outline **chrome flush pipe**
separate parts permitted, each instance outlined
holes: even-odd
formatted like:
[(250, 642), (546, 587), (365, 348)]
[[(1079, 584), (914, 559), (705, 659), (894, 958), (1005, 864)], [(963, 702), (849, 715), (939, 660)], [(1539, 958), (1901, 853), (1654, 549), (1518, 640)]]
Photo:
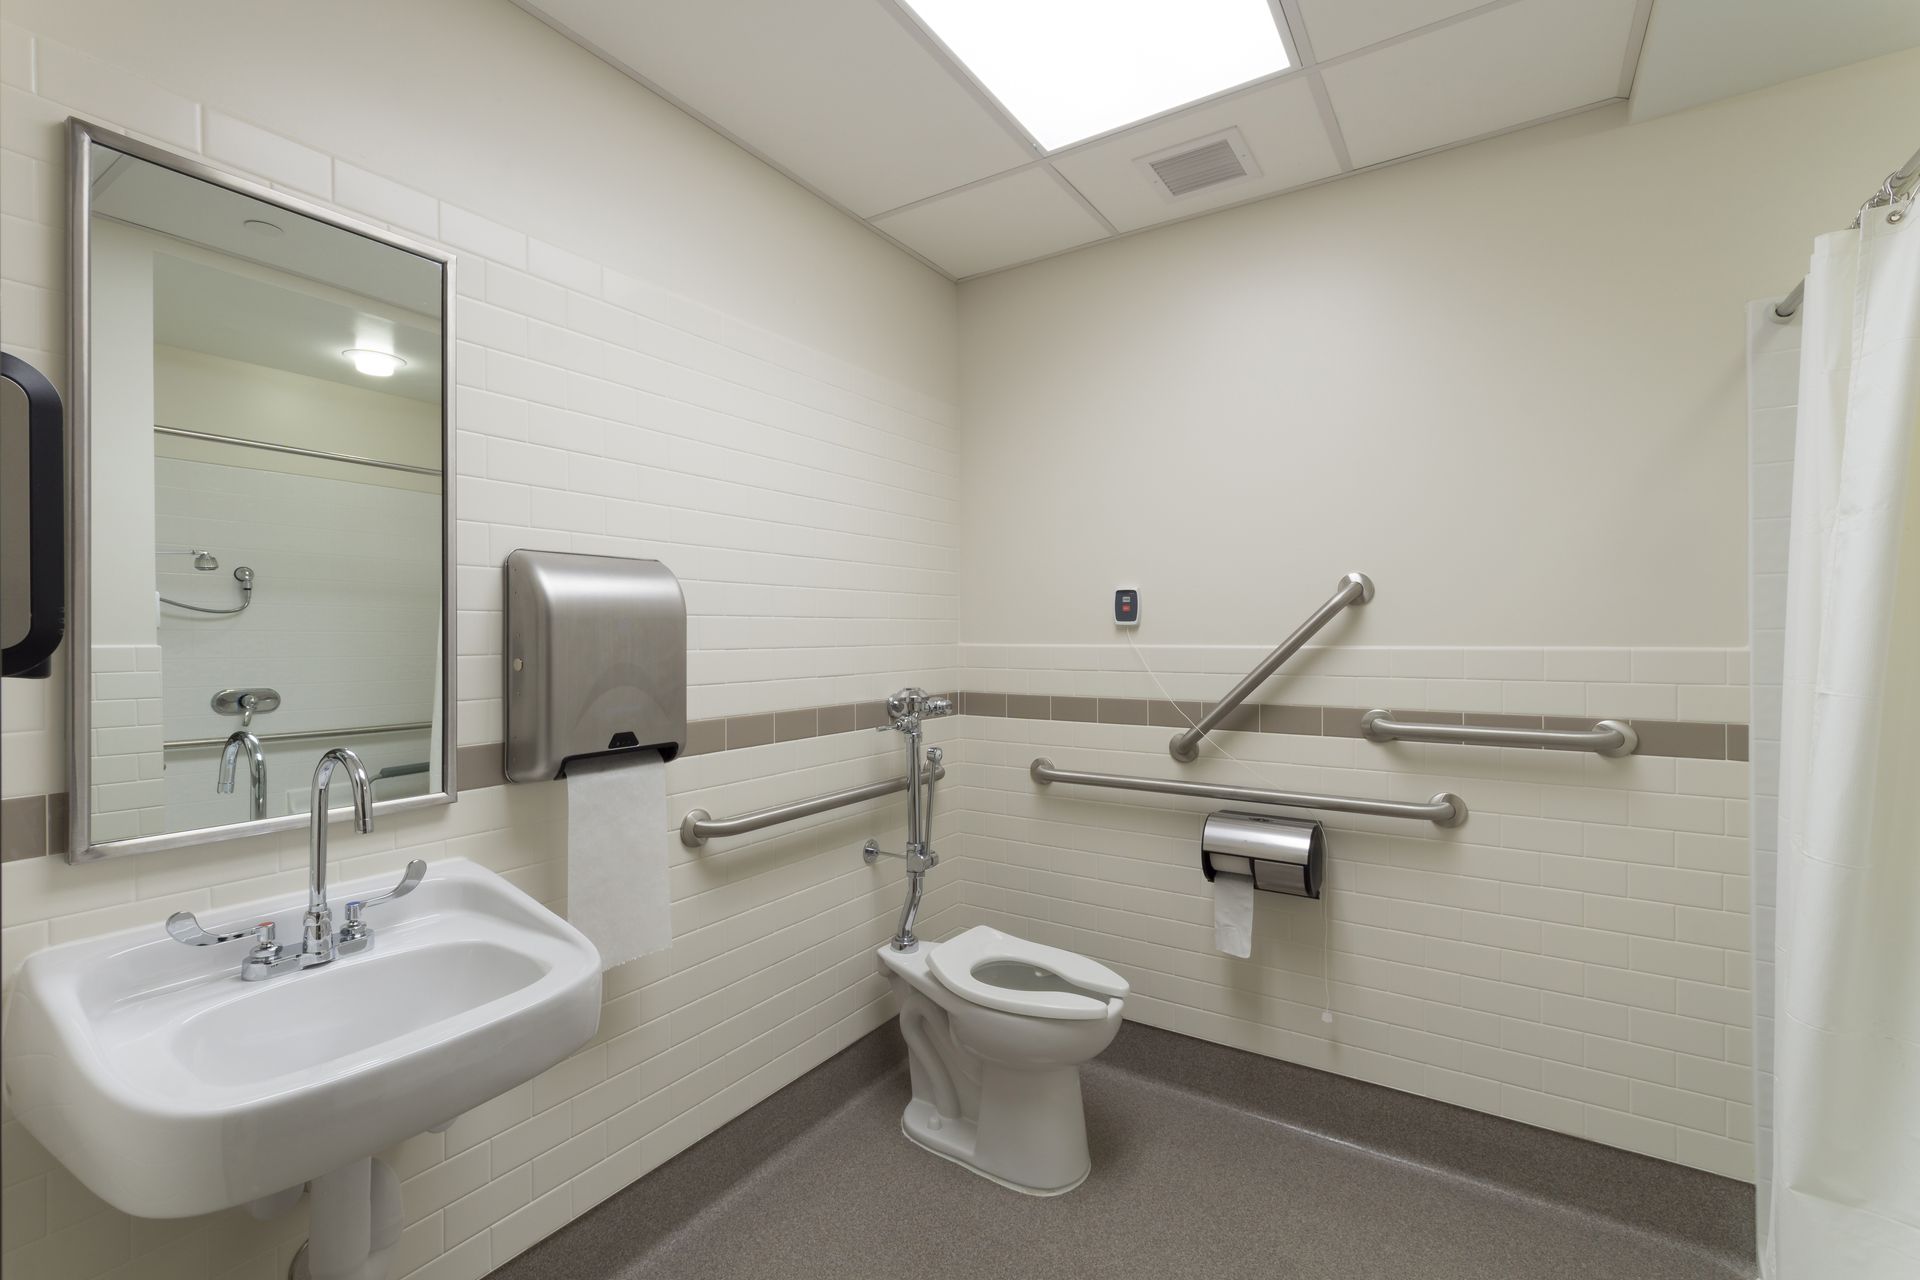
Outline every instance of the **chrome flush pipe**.
[[(897, 930), (891, 944), (897, 951), (912, 951), (917, 944), (914, 929), (923, 894), (925, 873), (939, 860), (931, 845), (931, 831), (934, 809), (934, 795), (944, 751), (938, 747), (925, 748), (925, 802), (920, 814), (919, 829), (922, 834), (917, 862), (910, 852), (908, 860), (908, 889)], [(914, 794), (918, 793), (918, 781), (912, 783)]]
[[(929, 695), (922, 689), (909, 687), (889, 696), (886, 706), (892, 722), (888, 728), (903, 733), (908, 738), (908, 836), (903, 857), (907, 873), (907, 893), (897, 930), (889, 945), (897, 952), (911, 952), (919, 945), (913, 931), (923, 894), (925, 873), (939, 862), (931, 840), (933, 789), (943, 754), (938, 747), (922, 751), (923, 720), (953, 714), (952, 699)], [(870, 841), (869, 852), (876, 857), (880, 851)]]
[(227, 741), (220, 761), (216, 789), (218, 794), (231, 794), (234, 789), (239, 754), (244, 750), (248, 758), (250, 785), (250, 818), (257, 820), (266, 817), (267, 797), (267, 764), (263, 748), (257, 736), (243, 729), (234, 732)]

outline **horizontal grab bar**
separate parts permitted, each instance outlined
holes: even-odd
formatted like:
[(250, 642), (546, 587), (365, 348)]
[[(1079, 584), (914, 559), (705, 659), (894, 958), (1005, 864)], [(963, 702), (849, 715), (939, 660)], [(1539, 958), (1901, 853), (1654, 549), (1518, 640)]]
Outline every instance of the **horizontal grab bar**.
[(1397, 740), (1494, 746), (1506, 746), (1589, 751), (1611, 758), (1632, 755), (1638, 748), (1638, 735), (1630, 725), (1616, 720), (1600, 720), (1589, 730), (1556, 730), (1394, 721), (1386, 709), (1374, 709), (1366, 713), (1360, 721), (1363, 735), (1376, 743)]
[[(323, 740), (357, 736), (425, 731), (435, 728), (433, 721), (368, 725), (277, 733), (260, 733), (256, 735), (261, 744)], [(209, 737), (193, 739), (163, 741), (163, 751), (225, 747), (228, 737)]]
[(1350, 605), (1370, 603), (1376, 593), (1373, 583), (1365, 574), (1356, 572), (1345, 575), (1337, 592), (1267, 656), (1210, 710), (1188, 729), (1176, 735), (1169, 744), (1170, 755), (1177, 761), (1187, 763), (1197, 758), (1199, 744), (1207, 734), (1237, 708), (1336, 615)]
[(1029, 773), (1036, 782), (1130, 790), (1173, 795), (1220, 799), (1234, 802), (1262, 804), (1427, 821), (1443, 827), (1456, 827), (1467, 821), (1467, 804), (1456, 794), (1441, 792), (1422, 804), (1283, 791), (1260, 788), (1071, 771), (1056, 768), (1050, 759), (1039, 757), (1032, 762)]
[[(905, 776), (855, 787), (805, 800), (771, 807), (724, 819), (714, 819), (704, 808), (688, 811), (681, 825), (680, 838), (683, 845), (692, 848), (704, 846), (711, 838), (739, 835), (857, 803), (905, 791), (909, 785)], [(937, 781), (945, 776), (944, 766), (935, 766), (931, 777)]]

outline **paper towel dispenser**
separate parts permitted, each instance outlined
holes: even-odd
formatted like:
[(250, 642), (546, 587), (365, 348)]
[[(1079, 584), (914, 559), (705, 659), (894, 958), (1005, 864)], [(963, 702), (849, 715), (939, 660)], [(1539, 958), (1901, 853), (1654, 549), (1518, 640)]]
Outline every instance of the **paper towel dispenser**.
[(505, 774), (513, 782), (547, 781), (564, 775), (569, 760), (650, 748), (671, 760), (686, 741), (687, 622), (684, 597), (674, 574), (656, 560), (522, 549), (512, 552), (505, 561)]
[(1241, 811), (1218, 811), (1207, 816), (1202, 831), (1202, 871), (1210, 882), (1219, 871), (1252, 876), (1255, 888), (1311, 898), (1320, 898), (1326, 842), (1320, 822)]

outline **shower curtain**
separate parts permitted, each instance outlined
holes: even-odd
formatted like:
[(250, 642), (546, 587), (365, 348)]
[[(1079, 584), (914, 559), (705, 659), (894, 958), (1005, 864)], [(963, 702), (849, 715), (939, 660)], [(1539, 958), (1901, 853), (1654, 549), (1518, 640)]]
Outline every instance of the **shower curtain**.
[(1805, 297), (1789, 552), (1781, 745), (1774, 1041), (1773, 1174), (1759, 1251), (1767, 1280), (1915, 1280), (1920, 1271), (1920, 277), (1920, 205), (1911, 200), (1866, 212), (1859, 228), (1817, 240)]

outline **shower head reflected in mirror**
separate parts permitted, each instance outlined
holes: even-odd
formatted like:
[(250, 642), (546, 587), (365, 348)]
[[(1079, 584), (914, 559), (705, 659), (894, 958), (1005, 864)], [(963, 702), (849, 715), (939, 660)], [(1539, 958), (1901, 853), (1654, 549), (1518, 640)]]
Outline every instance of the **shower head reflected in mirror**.
[[(157, 597), (161, 604), (207, 615), (231, 615), (243, 612), (251, 605), (255, 574), (251, 567), (242, 564), (232, 572), (240, 590), (240, 603), (235, 607), (215, 607), (187, 602), (162, 595)], [(157, 555), (193, 556), (193, 568), (198, 571), (211, 571), (220, 568), (218, 559), (208, 551), (194, 548), (184, 550), (158, 551)]]
[(218, 560), (210, 551), (193, 548), (181, 550), (156, 552), (157, 556), (180, 555), (193, 556), (193, 568), (198, 571), (214, 571), (220, 566)]

